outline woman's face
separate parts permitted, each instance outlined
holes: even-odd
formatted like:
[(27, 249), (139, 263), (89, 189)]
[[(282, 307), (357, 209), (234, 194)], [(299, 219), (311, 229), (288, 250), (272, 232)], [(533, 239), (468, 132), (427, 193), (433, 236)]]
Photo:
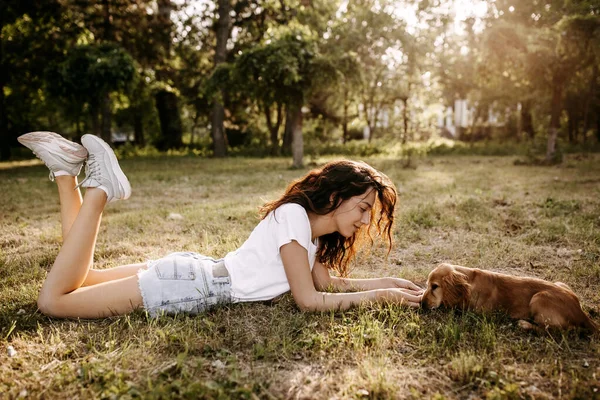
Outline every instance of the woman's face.
[(371, 213), (376, 197), (376, 192), (374, 189), (370, 189), (362, 195), (355, 196), (343, 201), (337, 209), (333, 211), (332, 215), (335, 225), (335, 230), (345, 237), (351, 237), (358, 229), (364, 225), (369, 224), (371, 217)]

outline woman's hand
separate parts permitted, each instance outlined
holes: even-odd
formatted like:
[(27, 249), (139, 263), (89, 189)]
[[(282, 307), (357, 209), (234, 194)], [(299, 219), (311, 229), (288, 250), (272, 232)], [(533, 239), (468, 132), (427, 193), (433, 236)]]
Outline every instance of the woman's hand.
[(407, 305), (414, 308), (420, 307), (420, 303), (422, 298), (422, 293), (409, 289), (395, 288), (389, 288), (387, 289), (381, 289), (377, 290), (378, 294), (377, 298), (379, 301), (388, 302)]
[(389, 285), (390, 288), (394, 288), (407, 289), (411, 291), (415, 292), (415, 294), (420, 295), (424, 293), (424, 289), (421, 288), (412, 282), (408, 280), (399, 278), (387, 278)]

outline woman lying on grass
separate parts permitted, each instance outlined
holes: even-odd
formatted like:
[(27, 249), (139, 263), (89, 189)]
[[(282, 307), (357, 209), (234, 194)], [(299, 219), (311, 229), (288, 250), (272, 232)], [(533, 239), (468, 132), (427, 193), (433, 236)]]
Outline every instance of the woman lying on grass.
[[(303, 310), (321, 310), (344, 309), (366, 302), (388, 302), (418, 307), (421, 300), (422, 290), (411, 282), (400, 278), (348, 279), (331, 276), (327, 269), (336, 270), (341, 276), (345, 275), (361, 241), (370, 237), (370, 232), (381, 233), (390, 245), (396, 196), (394, 185), (388, 178), (365, 163), (348, 161), (332, 162), (292, 183), (281, 198), (262, 207), (263, 218), (243, 246), (218, 260), (195, 253), (172, 253), (158, 260), (101, 270), (91, 268), (102, 213), (107, 202), (127, 199), (131, 193), (130, 185), (110, 147), (95, 135), (83, 135), (82, 146), (51, 132), (31, 132), (20, 137), (19, 142), (31, 149), (50, 169), (50, 177), (57, 182), (60, 201), (63, 245), (40, 291), (38, 306), (42, 313), (53, 317), (98, 318), (128, 313), (142, 307), (152, 316), (178, 312), (199, 313), (218, 303), (270, 300), (290, 290), (297, 305)], [(86, 161), (86, 177), (78, 186), (76, 177)], [(80, 185), (87, 189), (83, 200), (79, 189)]]

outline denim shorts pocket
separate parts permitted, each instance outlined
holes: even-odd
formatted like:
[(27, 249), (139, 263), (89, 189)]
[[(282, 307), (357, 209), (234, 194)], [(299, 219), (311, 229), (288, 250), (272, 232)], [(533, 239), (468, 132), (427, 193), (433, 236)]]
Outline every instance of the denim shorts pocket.
[(154, 267), (156, 272), (157, 277), (161, 280), (196, 280), (195, 261), (189, 257), (173, 256), (157, 260)]

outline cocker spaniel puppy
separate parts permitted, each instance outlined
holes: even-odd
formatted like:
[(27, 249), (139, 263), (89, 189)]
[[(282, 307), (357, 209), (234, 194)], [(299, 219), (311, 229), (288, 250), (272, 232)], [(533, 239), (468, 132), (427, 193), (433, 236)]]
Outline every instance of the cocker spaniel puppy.
[(518, 325), (525, 329), (562, 328), (580, 327), (593, 332), (598, 330), (597, 325), (583, 312), (578, 298), (566, 284), (559, 282), (553, 283), (534, 278), (513, 276), (448, 264), (439, 264), (429, 275), (426, 290), (423, 295), (422, 306), (426, 308), (455, 307), (483, 312), (500, 310), (506, 312), (511, 317), (519, 320)]

